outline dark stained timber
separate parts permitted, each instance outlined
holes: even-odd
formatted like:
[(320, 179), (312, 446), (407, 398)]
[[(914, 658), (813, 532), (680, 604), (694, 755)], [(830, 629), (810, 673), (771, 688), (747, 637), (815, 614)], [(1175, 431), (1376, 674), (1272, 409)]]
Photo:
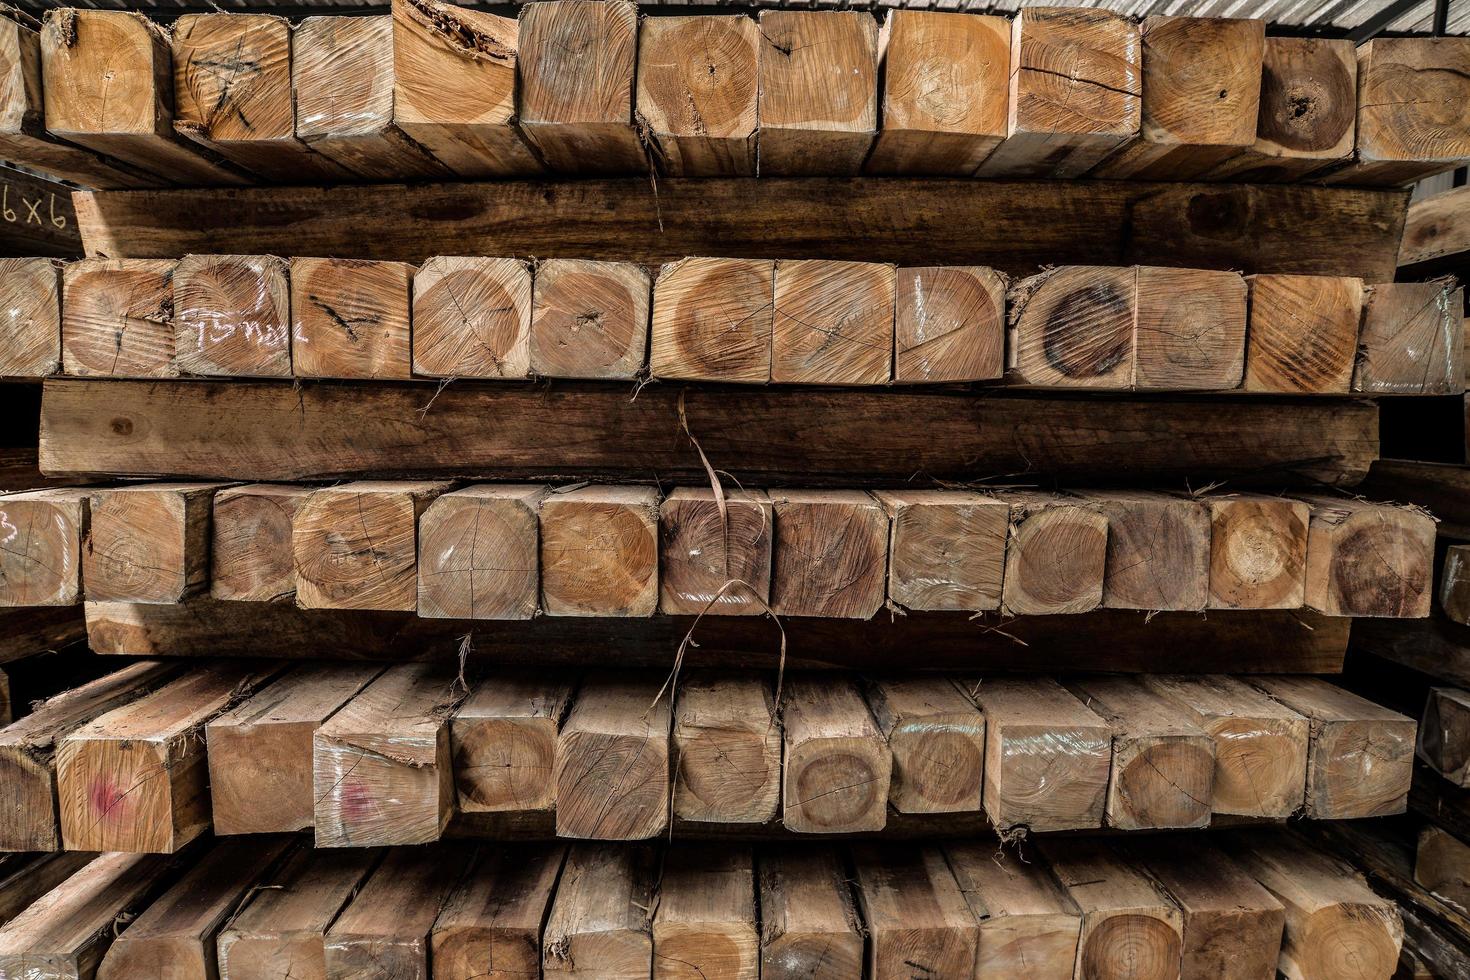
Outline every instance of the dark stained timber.
[(39, 467), (49, 475), (173, 476), (267, 482), (351, 478), (616, 479), (706, 481), (698, 456), (681, 427), (681, 411), (714, 466), (726, 468), (745, 486), (881, 484), (918, 487), (941, 481), (1144, 483), (1178, 489), (1227, 478), (1234, 485), (1356, 484), (1377, 454), (1377, 409), (1371, 402), (1257, 398), (1165, 397), (1115, 399), (936, 391), (647, 387), (634, 398), (631, 387), (576, 382), (542, 386), (457, 381), (437, 393), (432, 384), (209, 381), (140, 382), (55, 379), (44, 382)]
[(1289, 185), (871, 179), (659, 179), (560, 181), (154, 191), (77, 192), (74, 202), (88, 255), (176, 258), (189, 253), (252, 253), (394, 260), (418, 263), (433, 255), (568, 257), (662, 263), (693, 256), (844, 259), (916, 265), (982, 265), (1027, 275), (1048, 264), (1154, 265), (1282, 273), (1358, 276), (1371, 281), (1392, 281), (1407, 204), (1407, 192)]
[[(1301, 611), (1212, 611), (1208, 614), (1101, 610), (1082, 615), (971, 618), (969, 613), (936, 613), (891, 617), (882, 613), (870, 621), (787, 617), (783, 621), (788, 641), (787, 668), (880, 670), (892, 668), (1045, 672), (1088, 670), (1191, 673), (1334, 673), (1341, 670), (1350, 620)], [(694, 617), (542, 617), (528, 621), (418, 619), (411, 614), (348, 610), (304, 610), (288, 603), (240, 603), (198, 597), (181, 604), (87, 603), (89, 642), (97, 653), (205, 657), (253, 656), (265, 644), (276, 657), (387, 660), (454, 660), (469, 634), (472, 664), (590, 665), (596, 657), (609, 667), (668, 667)], [(769, 668), (777, 664), (780, 632), (768, 617), (708, 617), (700, 622), (686, 667)]]

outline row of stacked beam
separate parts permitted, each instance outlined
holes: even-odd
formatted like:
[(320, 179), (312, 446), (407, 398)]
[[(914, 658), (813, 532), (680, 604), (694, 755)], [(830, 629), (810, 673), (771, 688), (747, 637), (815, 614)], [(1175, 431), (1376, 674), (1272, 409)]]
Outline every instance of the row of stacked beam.
[(0, 527), (10, 531), (0, 555), (0, 606), (65, 606), (80, 602), (177, 603), (208, 591), (217, 599), (256, 602), (294, 599), (302, 608), (401, 611), (443, 619), (524, 620), (538, 616), (633, 617), (706, 614), (870, 619), (883, 610), (1056, 615), (1115, 608), (1166, 611), (1309, 609), (1330, 616), (1423, 618), (1429, 614), (1435, 538), (1434, 519), (1421, 510), (1340, 497), (1102, 491), (1078, 492), (926, 490), (716, 490), (597, 484), (549, 485), (366, 481), (329, 487), (164, 483), (0, 494)]
[(703, 671), (669, 679), (638, 671), (494, 673), (472, 684), (447, 664), (298, 664), (151, 660), (137, 663), (54, 698), (0, 732), (0, 786), (12, 802), (0, 816), (0, 848), (173, 853), (199, 837), (313, 830), (318, 848), (428, 843), (450, 835), (636, 840), (664, 835), (757, 836), (998, 832), (1006, 837), (1105, 827), (1123, 831), (1201, 828), (1216, 822), (1349, 819), (1403, 813), (1409, 793), (1416, 722), (1317, 678), (1294, 675), (1178, 675), (967, 678), (943, 675), (794, 674), (774, 681), (766, 674)]
[(64, 9), (51, 11), (40, 31), (7, 22), (4, 41), (16, 68), (8, 82), (4, 154), (35, 169), (97, 187), (246, 183), (256, 177), (293, 182), (643, 172), (654, 166), (671, 175), (916, 173), (957, 175), (1259, 180), (1317, 178), (1353, 183), (1404, 184), (1469, 160), (1470, 41), (1461, 38), (1375, 39), (1355, 51), (1350, 40), (1264, 37), (1264, 21), (1156, 16), (1138, 21), (1096, 8), (1025, 8), (1016, 17), (892, 10), (882, 25), (865, 11), (764, 11), (758, 16), (640, 17), (634, 3), (581, 0), (526, 4), (517, 20), (430, 0), (396, 0), (391, 17), (311, 17), (295, 27), (271, 15), (185, 15), (168, 32), (134, 13)]
[(1464, 390), (1462, 294), (1443, 282), (1366, 284), (1356, 277), (1266, 275), (1155, 267), (1062, 266), (1009, 284), (1005, 275), (986, 267), (902, 267), (874, 262), (692, 258), (662, 266), (655, 279), (639, 264), (571, 259), (532, 263), (512, 258), (434, 257), (422, 263), (216, 255), (171, 260), (87, 259), (65, 265), (45, 259), (0, 259), (0, 376), (173, 377), (178, 375), (363, 379), (453, 378), (524, 379), (531, 377), (866, 385), (1004, 381), (1011, 385), (1103, 391), (1239, 390), (1256, 393), (1447, 394)]
[(119, 854), (51, 857), (20, 867), (0, 881), (6, 921), (0, 932), (0, 973), (36, 980), (84, 977), (111, 980), (163, 975), (178, 980), (391, 976), (405, 980), (459, 980), (503, 976), (589, 977), (616, 980), (694, 976), (708, 980), (881, 980), (918, 975), (935, 980), (1124, 980), (1261, 980), (1280, 971), (1299, 980), (1387, 980), (1397, 963), (1405, 928), (1398, 912), (1340, 860), (1285, 833), (1232, 835), (1209, 845), (1168, 837), (1129, 841), (1051, 840), (1022, 857), (998, 854), (989, 841), (809, 848), (573, 845), (465, 845), (315, 853), (285, 836), (226, 843), (173, 858)]

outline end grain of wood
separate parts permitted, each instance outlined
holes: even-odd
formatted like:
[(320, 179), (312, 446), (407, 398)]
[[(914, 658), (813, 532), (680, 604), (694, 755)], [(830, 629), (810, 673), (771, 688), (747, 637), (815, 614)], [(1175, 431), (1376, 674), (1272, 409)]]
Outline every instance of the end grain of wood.
[(877, 131), (878, 24), (868, 11), (762, 10), (758, 18), (761, 41), (759, 59), (759, 172), (761, 176), (852, 175), (859, 173)]
[(267, 255), (191, 255), (181, 259), (173, 273), (173, 299), (175, 366), (184, 374), (242, 377), (290, 377), (292, 373), (290, 297), (287, 260)]
[[(61, 329), (61, 265), (57, 260), (46, 258), (2, 258), (0, 262), (0, 378), (33, 378), (58, 373), (62, 366)], [(0, 38), (7, 25), (0, 23)]]
[(516, 127), (519, 30), (518, 20), (435, 0), (396, 0), (392, 5), (393, 31), (393, 116), (395, 124), (454, 173), (469, 178), (525, 176), (541, 172), (542, 166)]
[(1011, 26), (1006, 18), (956, 12), (900, 9), (888, 11), (879, 39), (882, 83), (882, 128), (864, 170), (870, 174), (914, 174), (970, 176), (1005, 137), (1008, 117)]
[(85, 490), (55, 489), (31, 491), (0, 496), (0, 607), (71, 606), (81, 601), (82, 587), (83, 542), (90, 534), (90, 493)]
[(66, 264), (63, 276), (61, 335), (63, 370), (69, 375), (84, 377), (121, 377), (166, 378), (176, 376), (172, 277), (177, 263), (173, 260), (92, 258)]
[(633, 121), (633, 94), (637, 56), (638, 16), (636, 4), (622, 0), (559, 0), (526, 4), (520, 8), (519, 90), (521, 129), (551, 169), (562, 174), (637, 174), (649, 167)]
[(532, 374), (545, 377), (626, 380), (638, 378), (644, 370), (648, 351), (651, 281), (647, 270), (636, 264), (559, 258), (539, 263), (535, 275), (530, 350)]
[(655, 613), (658, 597), (658, 492), (652, 488), (617, 486), (588, 486), (544, 498), (540, 511), (542, 607), (548, 615), (648, 617)]
[(673, 176), (755, 175), (760, 30), (750, 16), (702, 16), (643, 18), (639, 28), (636, 111), (639, 124), (645, 128), (661, 170)]

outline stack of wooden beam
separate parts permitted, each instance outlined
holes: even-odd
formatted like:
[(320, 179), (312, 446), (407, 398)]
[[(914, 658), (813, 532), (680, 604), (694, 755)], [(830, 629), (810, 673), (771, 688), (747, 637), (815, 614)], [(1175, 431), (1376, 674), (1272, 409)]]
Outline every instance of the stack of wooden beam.
[(889, 11), (881, 25), (869, 12), (768, 10), (752, 16), (639, 17), (635, 3), (585, 0), (525, 4), (517, 20), (433, 0), (393, 0), (391, 15), (309, 17), (295, 25), (268, 13), (185, 15), (167, 29), (129, 12), (58, 9), (39, 26), (6, 20), (0, 38), (8, 65), (0, 142), (7, 157), (43, 173), (98, 188), (241, 183), (658, 172), (677, 176), (914, 174), (995, 177), (1292, 181), (1401, 185), (1469, 161), (1470, 40), (1384, 37), (1355, 49), (1347, 39), (1273, 37), (1259, 20), (1151, 16), (1139, 22), (1108, 10), (1024, 8), (1013, 18), (927, 11)]
[(1242, 834), (1204, 845), (1162, 836), (1139, 840), (1052, 840), (1022, 857), (998, 854), (992, 841), (808, 847), (543, 845), (467, 846), (314, 851), (282, 836), (219, 844), (172, 858), (119, 854), (42, 857), (1, 879), (0, 972), (23, 976), (228, 977), (393, 975), (461, 980), (495, 974), (622, 978), (674, 975), (783, 978), (923, 975), (950, 978), (1168, 977), (1255, 978), (1282, 971), (1306, 980), (1389, 975), (1397, 962), (1405, 927), (1396, 908), (1339, 859), (1303, 843)]
[(1470, 163), (1470, 38), (1277, 38), (1259, 21), (1030, 7), (1016, 15), (796, 10), (644, 17), (626, 0), (535, 1), (511, 18), (432, 0), (395, 0), (388, 15), (188, 14), (163, 27), (134, 12), (56, 9), (39, 24), (0, 20), (0, 157), (72, 184), (80, 254), (0, 259), (0, 364), (37, 478), (0, 495), (0, 814), (0, 978), (385, 977), (1014, 978), (1387, 980), (1399, 966), (1465, 976), (1470, 820), (1470, 612), (1470, 513), (1455, 469), (1429, 494), (1425, 467), (1380, 460), (1410, 419), (1464, 411), (1469, 374), (1452, 201), (1410, 202), (1403, 184)]

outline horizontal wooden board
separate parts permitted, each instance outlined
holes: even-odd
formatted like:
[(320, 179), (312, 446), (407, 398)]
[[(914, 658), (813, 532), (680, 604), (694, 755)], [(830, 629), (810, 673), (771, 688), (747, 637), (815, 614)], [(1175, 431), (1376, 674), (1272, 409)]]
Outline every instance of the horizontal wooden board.
[(42, 256), (72, 258), (81, 256), (82, 242), (72, 204), (70, 187), (38, 176), (0, 166), (0, 255), (21, 257)]
[[(1350, 622), (1305, 611), (1168, 613), (1101, 610), (1081, 615), (1009, 618), (941, 613), (879, 616), (871, 621), (785, 618), (789, 668), (910, 668), (1043, 671), (1100, 670), (1128, 671), (1329, 673), (1340, 671)], [(182, 604), (87, 603), (90, 645), (99, 653), (204, 657), (258, 655), (263, 646), (281, 658), (424, 660), (457, 658), (463, 638), (470, 635), (475, 662), (591, 666), (599, 654), (616, 666), (667, 666), (693, 621), (691, 617), (614, 618), (544, 617), (528, 621), (473, 621), (417, 618), (411, 613), (300, 609), (290, 603), (235, 603), (199, 597)], [(780, 634), (767, 617), (705, 617), (696, 635), (699, 646), (687, 655), (686, 666), (770, 667), (777, 661)]]
[(1083, 399), (1014, 393), (979, 395), (962, 391), (760, 390), (655, 386), (634, 395), (630, 388), (570, 383), (541, 386), (456, 382), (438, 392), (428, 383), (151, 382), (56, 379), (44, 383), (39, 464), (47, 475), (95, 474), (221, 478), (262, 482), (367, 477), (441, 477), (531, 480), (567, 478), (706, 480), (696, 452), (681, 430), (680, 406), (710, 461), (747, 485), (888, 483), (923, 487), (929, 480), (1033, 483), (1045, 479), (1139, 483), (1182, 489), (1215, 480), (1278, 486), (1296, 482), (1357, 483), (1377, 454), (1377, 407), (1367, 402), (1193, 397)]
[(917, 265), (987, 265), (1022, 274), (1053, 264), (1144, 264), (1262, 272), (1349, 275), (1384, 282), (1392, 279), (1407, 205), (1407, 192), (1303, 186), (883, 179), (636, 179), (193, 190), (76, 192), (75, 206), (88, 256), (171, 258), (193, 253), (249, 253), (421, 261), (438, 254), (593, 258), (662, 263), (692, 255), (847, 259)]

